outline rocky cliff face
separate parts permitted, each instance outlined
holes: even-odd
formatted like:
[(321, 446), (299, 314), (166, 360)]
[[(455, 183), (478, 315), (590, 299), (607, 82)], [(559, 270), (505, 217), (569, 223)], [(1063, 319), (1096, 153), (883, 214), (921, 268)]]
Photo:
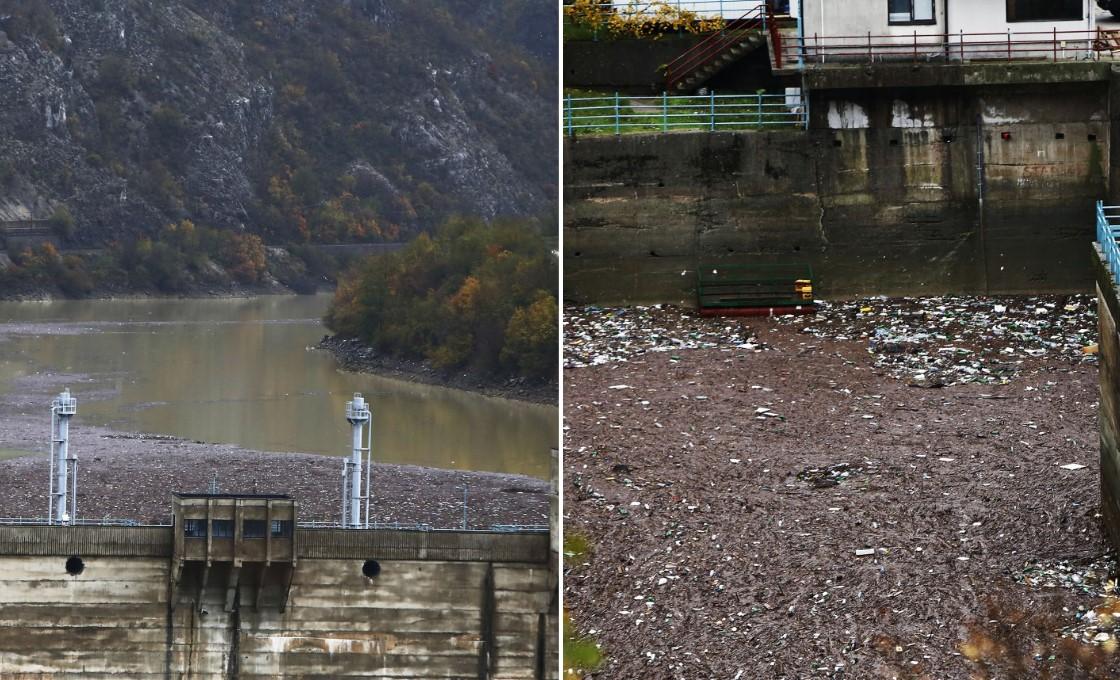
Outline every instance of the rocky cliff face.
[(555, 14), (549, 1), (489, 0), (414, 3), (407, 0), (270, 0), (263, 2), (212, 0), (0, 0), (0, 221), (48, 218), (64, 206), (74, 218), (67, 245), (96, 246), (124, 237), (156, 234), (163, 225), (187, 219), (207, 226), (260, 233), (267, 242), (393, 240), (436, 224), (450, 214), (541, 216), (556, 209)]

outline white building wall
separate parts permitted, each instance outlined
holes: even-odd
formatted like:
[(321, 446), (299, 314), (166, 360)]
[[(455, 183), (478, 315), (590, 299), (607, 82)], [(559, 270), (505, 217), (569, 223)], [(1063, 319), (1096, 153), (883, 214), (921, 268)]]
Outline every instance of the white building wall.
[[(1040, 32), (1056, 30), (1061, 31), (1087, 31), (1095, 29), (1094, 18), (1096, 9), (1093, 0), (1083, 0), (1083, 20), (1077, 21), (1057, 22), (1053, 21), (1007, 22), (1006, 0), (949, 0), (949, 33), (1001, 33)], [(938, 0), (941, 4), (946, 0)]]
[[(1013, 42), (1036, 40), (1051, 41), (1044, 35), (1029, 35), (1058, 32), (1058, 40), (1066, 42), (1065, 51), (1058, 54), (1059, 58), (1071, 58), (1088, 51), (1090, 32), (1095, 30), (1095, 4), (1093, 0), (1083, 0), (1083, 19), (1078, 21), (1007, 22), (1006, 0), (935, 0), (935, 24), (890, 25), (887, 0), (800, 0), (802, 12), (802, 28), (807, 51), (812, 52), (818, 39), (835, 50), (837, 45), (850, 45), (855, 53), (861, 44), (867, 45), (869, 32), (875, 45), (895, 44), (904, 46), (915, 42), (916, 33), (919, 52), (938, 52), (938, 47), (944, 48), (945, 33), (949, 34), (950, 55), (960, 59), (960, 33), (966, 33), (964, 56), (969, 59), (992, 58), (1006, 58), (1006, 52), (997, 50), (995, 45), (976, 44), (1004, 42), (1010, 30)], [(1027, 48), (1020, 44), (1014, 48), (1014, 57), (1048, 58), (1054, 55), (1052, 47), (1040, 44), (1037, 53), (1021, 51)], [(877, 59), (881, 54), (891, 55), (893, 51), (875, 49)], [(905, 50), (900, 49), (893, 52), (894, 56), (905, 56)], [(966, 34), (991, 34), (981, 36)]]
[(944, 0), (935, 0), (935, 24), (909, 25), (890, 25), (888, 18), (888, 0), (801, 0), (803, 11), (802, 21), (806, 38), (811, 43), (813, 36), (863, 36), (864, 42), (869, 31), (873, 36), (913, 36), (915, 30), (919, 35), (944, 34)]

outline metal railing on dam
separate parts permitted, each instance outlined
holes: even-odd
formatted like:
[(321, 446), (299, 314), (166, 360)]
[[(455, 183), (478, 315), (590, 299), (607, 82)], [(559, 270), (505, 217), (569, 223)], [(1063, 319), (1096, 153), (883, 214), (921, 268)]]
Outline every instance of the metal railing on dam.
[[(545, 563), (549, 560), (550, 538), (547, 531), (475, 530), (344, 529), (337, 527), (306, 527), (301, 525), (296, 534), (297, 553), (300, 558), (325, 559), (365, 559), (373, 555), (382, 559)], [(83, 525), (77, 526), (13, 524), (0, 526), (0, 556), (163, 557), (170, 557), (174, 546), (174, 529), (170, 526), (139, 526)]]
[[(546, 524), (497, 524), (482, 528), (454, 527), (436, 527), (427, 523), (375, 522), (364, 528), (370, 529), (429, 532), (482, 533), (529, 533), (548, 532), (551, 528)], [(46, 517), (0, 517), (0, 526), (90, 526), (113, 527), (172, 527), (170, 522), (155, 522), (149, 523), (128, 519), (80, 519), (63, 522), (55, 522)], [(343, 528), (338, 521), (298, 521), (298, 527), (320, 529)]]
[(805, 128), (808, 124), (807, 100), (782, 94), (717, 94), (713, 91), (704, 96), (671, 96), (664, 92), (661, 96), (643, 97), (622, 96), (617, 93), (609, 96), (587, 97), (565, 96), (563, 116), (564, 132), (568, 137), (583, 134), (623, 134), (678, 131), (682, 130), (701, 131), (754, 130), (777, 128)]

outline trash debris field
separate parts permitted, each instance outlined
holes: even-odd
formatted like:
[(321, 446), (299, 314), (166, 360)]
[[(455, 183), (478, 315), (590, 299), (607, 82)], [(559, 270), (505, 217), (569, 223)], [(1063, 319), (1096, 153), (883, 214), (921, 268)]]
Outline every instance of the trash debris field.
[(595, 678), (1120, 678), (1120, 600), (1116, 600), (1116, 565), (1100, 527), (1097, 412), (1096, 299), (1089, 295), (1025, 298), (938, 297), (823, 303), (817, 315), (765, 319), (699, 318), (677, 308), (568, 308), (565, 317), (565, 530), (588, 538), (591, 553), (565, 567), (565, 603), (579, 632), (597, 640), (605, 654)]

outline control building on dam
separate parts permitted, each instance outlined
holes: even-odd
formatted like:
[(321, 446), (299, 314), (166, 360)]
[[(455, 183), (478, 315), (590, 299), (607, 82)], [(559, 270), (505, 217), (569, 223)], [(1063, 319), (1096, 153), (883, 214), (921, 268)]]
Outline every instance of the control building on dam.
[[(1116, 195), (1118, 156), (1111, 143), (1120, 119), (1120, 77), (1117, 33), (1095, 26), (1093, 2), (1030, 3), (1011, 0), (913, 0), (906, 16), (894, 10), (907, 2), (800, 0), (791, 3), (803, 16), (779, 16), (760, 8), (713, 34), (668, 36), (665, 40), (570, 38), (565, 41), (565, 87), (609, 93), (595, 102), (572, 95), (564, 104), (564, 241), (566, 296), (570, 303), (697, 303), (697, 270), (733, 265), (802, 265), (810, 267), (817, 297), (961, 293), (996, 294), (1090, 291), (1093, 275), (1084, 252), (1093, 238), (1093, 203)], [(1044, 21), (1029, 13), (1042, 4), (1061, 6), (1064, 18)]]

